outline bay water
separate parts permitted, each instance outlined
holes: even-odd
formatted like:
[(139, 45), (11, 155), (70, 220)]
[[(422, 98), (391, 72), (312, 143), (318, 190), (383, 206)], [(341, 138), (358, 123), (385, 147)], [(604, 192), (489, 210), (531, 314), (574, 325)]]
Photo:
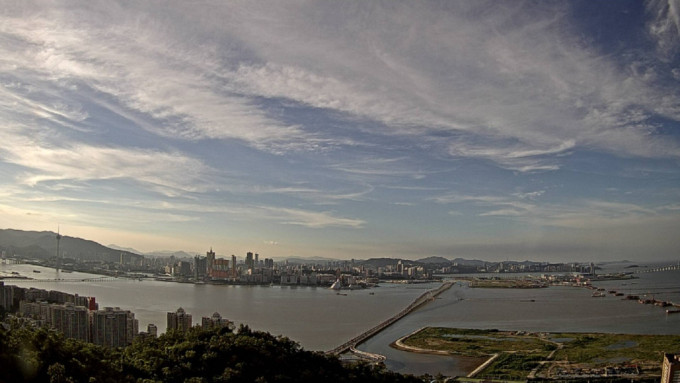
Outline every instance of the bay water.
[[(14, 271), (33, 280), (6, 279), (4, 284), (55, 290), (95, 297), (101, 308), (109, 306), (133, 311), (143, 331), (148, 323), (154, 323), (162, 333), (166, 326), (166, 313), (181, 307), (193, 316), (194, 323), (200, 323), (201, 316), (211, 316), (215, 311), (238, 324), (243, 323), (255, 329), (289, 337), (306, 349), (321, 351), (331, 349), (399, 312), (425, 291), (438, 287), (438, 283), (408, 285), (383, 283), (378, 288), (337, 292), (321, 287), (265, 286), (242, 286), (178, 283), (149, 280), (116, 279), (109, 281), (81, 281), (100, 276), (78, 272), (66, 273), (38, 266), (1, 264), (0, 275), (9, 276)], [(665, 309), (628, 300), (609, 294), (603, 298), (592, 298), (592, 290), (565, 286), (536, 289), (492, 289), (470, 288), (464, 283), (458, 283), (437, 298), (394, 324), (359, 346), (361, 350), (385, 355), (387, 368), (401, 373), (424, 374), (465, 375), (480, 363), (477, 359), (409, 353), (391, 348), (392, 342), (425, 326), (556, 332), (596, 332), (650, 334), (680, 334), (680, 314), (666, 314)], [(596, 282), (597, 287), (680, 303), (680, 270), (637, 274), (638, 279)]]

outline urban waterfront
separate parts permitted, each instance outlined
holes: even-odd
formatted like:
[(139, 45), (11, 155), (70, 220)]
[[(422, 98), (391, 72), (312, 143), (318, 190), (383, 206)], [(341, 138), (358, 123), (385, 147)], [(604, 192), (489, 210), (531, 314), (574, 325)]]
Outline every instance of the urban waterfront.
[[(383, 283), (375, 289), (337, 292), (324, 288), (281, 286), (235, 286), (165, 282), (147, 280), (77, 281), (95, 276), (90, 274), (61, 272), (58, 277), (73, 281), (5, 280), (6, 284), (67, 292), (96, 297), (100, 307), (115, 306), (134, 312), (142, 330), (149, 323), (155, 323), (161, 332), (165, 330), (167, 313), (181, 306), (196, 319), (216, 312), (237, 323), (244, 323), (255, 329), (288, 336), (309, 350), (329, 350), (400, 311), (425, 291), (440, 286), (436, 283), (407, 285)], [(651, 334), (680, 334), (680, 316), (665, 314), (661, 308), (623, 300), (619, 297), (592, 298), (590, 290), (565, 286), (540, 289), (469, 289), (465, 283), (458, 283), (433, 301), (408, 315), (359, 346), (360, 350), (385, 355), (387, 367), (398, 372), (419, 374), (440, 372), (446, 375), (462, 375), (474, 368), (479, 361), (471, 359), (415, 354), (392, 349), (388, 344), (424, 326), (436, 326), (470, 328), (492, 328), (530, 331), (605, 332)], [(640, 279), (596, 282), (596, 286), (642, 295), (653, 294), (660, 299), (680, 301), (680, 271), (637, 274)], [(1, 265), (0, 270), (4, 276), (13, 271), (32, 278), (55, 279), (57, 270), (29, 265)]]

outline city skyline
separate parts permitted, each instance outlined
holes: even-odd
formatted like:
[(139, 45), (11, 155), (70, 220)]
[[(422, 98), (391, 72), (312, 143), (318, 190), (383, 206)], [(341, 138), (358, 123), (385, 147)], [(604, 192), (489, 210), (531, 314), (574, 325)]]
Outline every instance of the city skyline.
[(343, 259), (388, 257), (415, 259), (431, 256), (487, 260), (640, 261), (677, 259), (680, 244), (680, 2), (673, 1), (418, 2), (232, 2), (221, 4), (170, 2), (125, 3), (94, 1), (76, 7), (39, 1), (7, 1), (0, 18), (0, 228), (46, 230), (144, 251), (180, 250), (202, 255), (210, 246), (225, 255), (257, 252), (270, 258), (319, 257)]

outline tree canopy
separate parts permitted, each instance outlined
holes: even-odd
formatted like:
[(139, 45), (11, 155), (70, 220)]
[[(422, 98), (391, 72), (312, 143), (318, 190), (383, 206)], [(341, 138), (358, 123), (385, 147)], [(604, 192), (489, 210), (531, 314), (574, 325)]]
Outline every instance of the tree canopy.
[(142, 337), (135, 339), (132, 345), (125, 348), (111, 349), (63, 337), (60, 333), (45, 329), (35, 329), (18, 327), (7, 330), (0, 328), (0, 382), (175, 382), (343, 382), (420, 382), (417, 378), (387, 371), (383, 368), (363, 363), (344, 365), (335, 357), (304, 350), (295, 342), (285, 337), (276, 337), (264, 332), (254, 331), (242, 325), (236, 333), (226, 328), (209, 329), (193, 328), (186, 333), (171, 331), (158, 337)]

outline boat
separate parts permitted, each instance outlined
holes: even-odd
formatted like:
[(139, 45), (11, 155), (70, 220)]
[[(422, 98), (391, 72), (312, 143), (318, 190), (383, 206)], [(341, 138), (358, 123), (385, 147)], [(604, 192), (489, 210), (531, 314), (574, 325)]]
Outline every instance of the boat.
[(680, 309), (667, 309), (666, 312), (668, 314), (673, 314), (680, 313)]
[(342, 283), (340, 279), (338, 279), (331, 285), (330, 289), (335, 290), (340, 290), (342, 287)]
[(594, 292), (591, 296), (592, 297), (606, 297), (606, 294), (605, 294), (601, 292), (597, 291), (598, 292)]
[(37, 270), (33, 270), (34, 273), (41, 273), (41, 271)]

